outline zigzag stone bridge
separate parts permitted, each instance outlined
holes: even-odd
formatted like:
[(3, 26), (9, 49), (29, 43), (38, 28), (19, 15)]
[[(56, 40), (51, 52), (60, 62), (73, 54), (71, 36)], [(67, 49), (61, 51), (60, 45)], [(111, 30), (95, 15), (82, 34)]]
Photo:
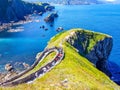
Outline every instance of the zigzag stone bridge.
[[(46, 49), (44, 50), (40, 56), (34, 63), (31, 67), (15, 76), (5, 81), (0, 83), (0, 86), (6, 87), (9, 86), (13, 86), (24, 83), (30, 83), (34, 81), (35, 79), (39, 77), (39, 78), (48, 72), (58, 64), (61, 62), (64, 57), (64, 52), (62, 48), (61, 47), (57, 48), (59, 47), (52, 47), (54, 48)], [(33, 70), (35, 66), (39, 64), (45, 57), (51, 53), (53, 52), (56, 52), (57, 53), (55, 57), (54, 57), (52, 61), (48, 62), (47, 64), (40, 68), (38, 68), (40, 69), (36, 71), (31, 74), (30, 74), (25, 77), (21, 78), (23, 76), (29, 72), (29, 71)]]

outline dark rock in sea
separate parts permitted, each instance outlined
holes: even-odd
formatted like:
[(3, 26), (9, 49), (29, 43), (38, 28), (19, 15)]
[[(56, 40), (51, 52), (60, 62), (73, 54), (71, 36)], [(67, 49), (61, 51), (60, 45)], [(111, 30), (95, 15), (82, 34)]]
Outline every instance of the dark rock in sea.
[(45, 28), (45, 31), (49, 30), (47, 29), (49, 28)]
[(44, 29), (46, 27), (43, 25), (40, 27)]
[(61, 31), (65, 29), (62, 27), (58, 27), (56, 31)]
[(51, 27), (53, 27), (52, 23), (50, 26)]
[(52, 13), (47, 16), (44, 20), (46, 22), (54, 22), (54, 19), (59, 16), (58, 15), (55, 11), (55, 13)]

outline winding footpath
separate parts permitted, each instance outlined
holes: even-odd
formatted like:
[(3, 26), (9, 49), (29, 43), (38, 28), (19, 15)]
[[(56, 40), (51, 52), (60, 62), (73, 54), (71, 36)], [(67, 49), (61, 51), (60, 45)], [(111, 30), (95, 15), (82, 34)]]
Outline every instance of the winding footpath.
[[(3, 87), (8, 86), (13, 86), (24, 83), (30, 83), (34, 81), (35, 79), (39, 77), (39, 78), (48, 72), (58, 64), (61, 62), (64, 57), (64, 52), (62, 48), (62, 47), (57, 48), (59, 47), (52, 47), (54, 48), (46, 49), (44, 50), (40, 56), (29, 69), (26, 70), (11, 78), (5, 81), (0, 83), (0, 86), (5, 86)], [(51, 53), (53, 52), (56, 52), (57, 53), (55, 57), (54, 57), (52, 61), (48, 62), (47, 64), (40, 68), (38, 68), (40, 69), (36, 71), (31, 74), (28, 75), (28, 76), (21, 78), (23, 76), (29, 72), (30, 71), (34, 69), (36, 65), (37, 65), (47, 56)]]

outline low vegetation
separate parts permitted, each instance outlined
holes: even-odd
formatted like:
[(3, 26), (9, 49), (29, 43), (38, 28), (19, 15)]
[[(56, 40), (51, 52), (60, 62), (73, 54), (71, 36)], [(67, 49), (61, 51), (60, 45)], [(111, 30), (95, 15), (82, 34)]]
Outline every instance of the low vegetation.
[[(72, 31), (73, 32), (78, 32), (78, 31), (82, 32), (84, 30), (77, 29), (73, 29), (75, 30), (65, 31), (57, 35), (50, 40), (47, 47), (60, 46), (61, 44), (63, 48), (65, 53), (65, 57), (64, 60), (49, 72), (42, 77), (37, 79), (37, 80), (30, 84), (23, 84), (13, 87), (9, 87), (5, 88), (1, 87), (0, 90), (120, 90), (120, 87), (117, 85), (112, 81), (103, 73), (96, 69), (92, 63), (90, 62), (84, 57), (79, 54), (75, 48), (65, 41), (66, 36), (70, 35)], [(88, 31), (85, 31), (83, 32), (89, 35), (89, 34), (94, 33), (95, 35), (94, 39), (96, 39), (96, 42), (104, 38), (109, 36), (101, 34), (100, 33), (96, 33)], [(47, 61), (52, 58), (48, 57), (45, 58)], [(53, 57), (54, 57), (55, 53), (54, 53), (49, 56)], [(95, 45), (95, 43), (92, 43), (91, 47)], [(39, 64), (38, 66), (35, 68), (39, 68)]]

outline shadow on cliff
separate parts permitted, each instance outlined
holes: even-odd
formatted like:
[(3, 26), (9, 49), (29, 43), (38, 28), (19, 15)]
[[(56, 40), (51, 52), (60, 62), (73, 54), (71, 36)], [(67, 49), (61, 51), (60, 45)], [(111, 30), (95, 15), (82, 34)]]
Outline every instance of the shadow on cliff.
[(108, 65), (107, 64), (108, 68), (112, 75), (110, 78), (112, 80), (119, 85), (120, 85), (120, 66), (113, 62), (110, 61), (107, 63)]

